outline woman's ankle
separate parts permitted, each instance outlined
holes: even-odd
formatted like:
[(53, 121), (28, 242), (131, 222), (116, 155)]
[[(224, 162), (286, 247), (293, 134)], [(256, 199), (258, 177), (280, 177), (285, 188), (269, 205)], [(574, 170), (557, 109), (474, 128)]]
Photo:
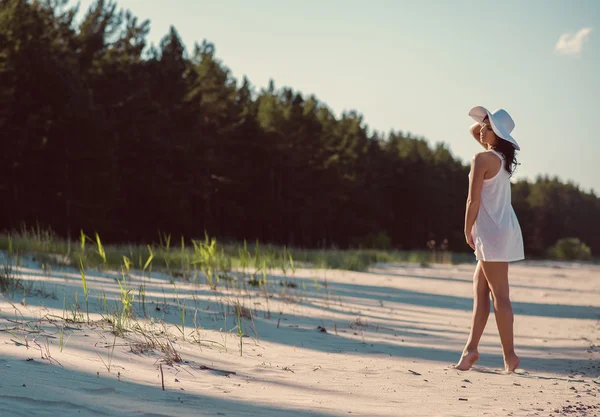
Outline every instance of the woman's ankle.
[(465, 352), (469, 352), (467, 353), (474, 352), (474, 353), (478, 352), (478, 345), (469, 344), (469, 343), (465, 346), (464, 351)]

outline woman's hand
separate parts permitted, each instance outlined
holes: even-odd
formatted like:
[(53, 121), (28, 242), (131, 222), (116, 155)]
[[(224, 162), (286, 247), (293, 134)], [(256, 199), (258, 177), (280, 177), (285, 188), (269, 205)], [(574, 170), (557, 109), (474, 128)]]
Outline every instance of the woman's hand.
[(481, 142), (480, 137), (480, 131), (482, 127), (482, 122), (477, 122), (470, 126), (470, 132), (471, 134), (474, 138), (483, 148), (487, 150), (487, 145)]
[(472, 235), (471, 233), (465, 233), (465, 236), (467, 244), (474, 250), (475, 250), (475, 247)]

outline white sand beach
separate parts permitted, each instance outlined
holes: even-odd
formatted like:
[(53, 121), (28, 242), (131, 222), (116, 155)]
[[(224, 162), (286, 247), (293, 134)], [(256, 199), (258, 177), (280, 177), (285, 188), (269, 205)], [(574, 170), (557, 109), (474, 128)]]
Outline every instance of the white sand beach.
[[(481, 359), (471, 371), (461, 372), (454, 369), (468, 335), (472, 308), (472, 276), (475, 265), (378, 265), (367, 272), (299, 269), (286, 277), (298, 287), (279, 286), (284, 279), (282, 271), (270, 273), (271, 290), (227, 288), (223, 280), (215, 290), (204, 284), (187, 283), (177, 277), (172, 285), (168, 274), (131, 272), (125, 284), (135, 297), (133, 303), (136, 320), (122, 336), (115, 336), (100, 312), (105, 308), (103, 290), (109, 307), (115, 310), (120, 294), (120, 271), (85, 271), (89, 295), (89, 324), (79, 269), (68, 266), (45, 268), (29, 257), (17, 274), (31, 293), (0, 297), (0, 413), (1, 417), (62, 416), (259, 416), (263, 417), (324, 416), (600, 416), (600, 266), (563, 263), (521, 262), (510, 266), (511, 295), (515, 317), (515, 344), (522, 366), (514, 374), (504, 374), (500, 342), (492, 313), (480, 345)], [(242, 353), (237, 328), (236, 303), (242, 306)], [(141, 284), (145, 286), (145, 301), (138, 292)], [(73, 308), (77, 292), (78, 310)], [(181, 311), (186, 315), (182, 329)]]

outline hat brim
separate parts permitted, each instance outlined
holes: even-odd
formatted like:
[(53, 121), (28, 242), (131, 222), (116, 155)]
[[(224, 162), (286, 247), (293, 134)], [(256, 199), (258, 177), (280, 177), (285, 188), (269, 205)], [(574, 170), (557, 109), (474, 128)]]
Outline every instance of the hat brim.
[(496, 134), (500, 138), (505, 140), (512, 144), (517, 150), (520, 150), (520, 147), (514, 138), (507, 132), (497, 123), (493, 114), (488, 111), (485, 107), (481, 106), (475, 106), (470, 110), (468, 114), (476, 121), (480, 123), (484, 120), (486, 116), (488, 117), (493, 130)]

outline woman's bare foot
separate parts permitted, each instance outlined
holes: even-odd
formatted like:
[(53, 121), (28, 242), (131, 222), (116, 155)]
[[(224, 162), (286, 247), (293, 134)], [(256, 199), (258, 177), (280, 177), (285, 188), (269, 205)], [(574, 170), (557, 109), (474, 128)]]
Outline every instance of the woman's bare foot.
[(477, 350), (473, 351), (464, 351), (460, 360), (458, 364), (453, 368), (460, 370), (465, 371), (470, 369), (478, 360), (480, 355)]
[(515, 371), (518, 367), (520, 363), (520, 360), (518, 356), (514, 353), (512, 353), (512, 354), (504, 358), (505, 365), (505, 369), (507, 372), (511, 372)]

